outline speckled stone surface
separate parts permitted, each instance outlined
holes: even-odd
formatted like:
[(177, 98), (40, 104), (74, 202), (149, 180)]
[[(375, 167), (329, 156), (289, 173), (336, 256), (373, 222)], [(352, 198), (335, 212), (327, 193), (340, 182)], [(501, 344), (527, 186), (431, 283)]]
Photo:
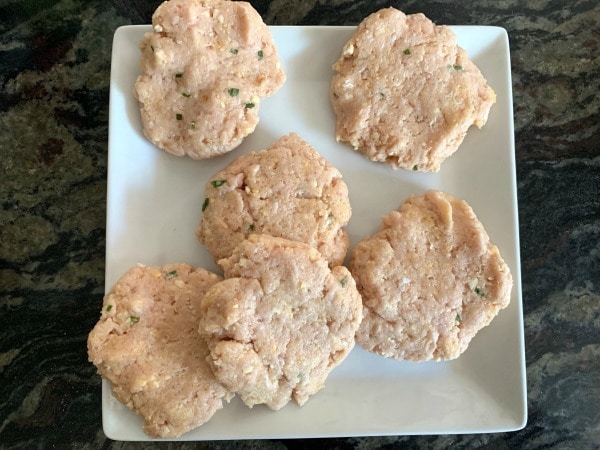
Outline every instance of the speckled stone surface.
[(511, 433), (474, 435), (356, 438), (324, 440), (255, 441), (172, 444), (117, 443), (106, 439), (101, 428), (100, 379), (86, 357), (86, 337), (98, 317), (104, 287), (104, 266), (109, 77), (112, 36), (118, 25), (148, 23), (159, 1), (0, 0), (0, 193), (2, 200), (0, 215), (0, 448), (43, 448), (220, 448), (291, 449), (308, 447), (348, 449), (393, 448), (600, 448), (600, 5), (597, 1), (509, 0), (410, 1), (262, 0), (253, 3), (268, 24), (354, 25), (371, 12), (390, 4), (408, 13), (423, 12), (437, 23), (495, 25), (507, 28), (511, 46), (528, 389), (529, 422), (524, 430)]

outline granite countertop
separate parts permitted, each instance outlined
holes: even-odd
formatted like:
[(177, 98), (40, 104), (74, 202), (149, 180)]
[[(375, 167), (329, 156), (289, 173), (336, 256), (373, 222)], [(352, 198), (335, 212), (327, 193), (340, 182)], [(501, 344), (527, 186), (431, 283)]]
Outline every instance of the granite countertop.
[[(86, 337), (97, 320), (104, 290), (104, 270), (109, 83), (112, 34), (121, 25), (148, 23), (159, 1), (6, 0), (0, 3), (0, 184), (3, 203), (0, 220), (0, 448), (181, 448), (173, 444), (116, 443), (107, 439), (102, 432), (100, 378), (87, 360)], [(309, 445), (340, 448), (471, 448), (600, 448), (600, 114), (600, 4), (595, 1), (503, 0), (399, 2), (326, 0), (259, 1), (252, 2), (268, 24), (354, 25), (371, 12), (390, 4), (408, 13), (423, 12), (437, 23), (495, 25), (507, 29), (511, 46), (528, 394), (528, 425), (521, 431), (498, 434), (359, 438), (352, 439), (187, 443), (184, 448), (299, 448)]]

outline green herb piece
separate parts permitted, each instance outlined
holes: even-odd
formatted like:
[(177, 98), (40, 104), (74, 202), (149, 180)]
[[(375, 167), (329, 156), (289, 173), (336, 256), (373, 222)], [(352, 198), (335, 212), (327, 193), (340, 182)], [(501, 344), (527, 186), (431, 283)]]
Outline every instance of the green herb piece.
[(408, 49), (406, 49), (402, 52), (406, 55), (410, 55), (411, 53), (410, 49), (406, 48)]
[(452, 69), (452, 65), (451, 64), (447, 64), (446, 67), (448, 69)]
[(231, 48), (230, 51), (230, 53), (234, 54), (238, 54), (238, 49), (236, 48)]
[(181, 121), (183, 118), (182, 114), (178, 113), (176, 115), (176, 120)]
[(253, 232), (255, 228), (255, 225), (252, 223), (248, 225), (248, 230), (249, 232)]
[(153, 53), (155, 51), (154, 47), (151, 45), (150, 47)]
[(479, 287), (475, 287), (474, 290), (475, 293), (481, 297), (483, 297), (485, 296), (485, 292), (481, 289)]
[(228, 91), (229, 95), (233, 97), (233, 96), (237, 96), (239, 93), (239, 89), (237, 88), (229, 88)]
[(196, 125), (194, 121), (193, 120), (190, 124), (190, 128), (193, 129), (197, 128), (196, 127)]
[(138, 323), (140, 319), (138, 316), (130, 316), (129, 319), (132, 324)]
[(179, 72), (175, 74), (175, 77), (178, 78), (182, 78), (183, 74), (184, 73)]
[(418, 171), (418, 165), (415, 164), (412, 169), (414, 171)]
[(167, 279), (171, 279), (177, 277), (177, 271), (175, 270), (168, 272), (166, 274)]
[(185, 97), (189, 98), (189, 97), (192, 95), (186, 92), (182, 92), (182, 96)]
[(250, 102), (248, 103), (246, 103), (245, 106), (246, 109), (250, 109), (254, 107), (255, 105), (254, 103)]
[(211, 185), (216, 188), (217, 187), (219, 187), (226, 183), (226, 180), (222, 179), (220, 180), (215, 180), (211, 181)]
[(206, 197), (202, 205), (202, 209), (201, 209), (203, 213), (205, 211), (209, 204), (209, 199), (210, 198)]
[(463, 69), (461, 65), (454, 65), (453, 68), (458, 71), (462, 70)]
[(462, 317), (458, 314), (457, 314), (455, 319), (458, 324), (459, 322), (459, 325), (462, 321)]
[(106, 306), (105, 311), (107, 312), (111, 311), (111, 310), (113, 306), (114, 305), (110, 304)]
[(264, 55), (263, 52), (262, 48), (261, 51), (260, 49), (257, 53), (259, 61), (260, 60), (262, 60)]
[(340, 280), (340, 285), (343, 287), (345, 287), (348, 281), (346, 277), (344, 277), (344, 278)]

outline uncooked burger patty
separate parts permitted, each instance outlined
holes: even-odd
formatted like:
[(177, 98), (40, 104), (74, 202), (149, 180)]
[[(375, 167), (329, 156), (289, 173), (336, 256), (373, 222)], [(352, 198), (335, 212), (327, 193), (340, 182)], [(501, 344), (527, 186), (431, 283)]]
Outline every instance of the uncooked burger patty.
[(97, 368), (101, 376), (111, 382), (114, 396), (132, 410), (142, 416), (145, 422), (144, 431), (152, 437), (176, 437), (206, 422), (232, 396), (214, 377), (205, 359), (209, 350), (197, 331), (200, 317), (199, 302), (207, 290), (220, 280), (218, 276), (200, 268), (195, 269), (185, 264), (172, 264), (161, 267), (135, 266), (124, 274), (105, 297), (101, 317), (88, 337), (89, 359)]
[(338, 141), (346, 142), (372, 160), (388, 163), (395, 168), (425, 171), (438, 171), (442, 161), (458, 149), (469, 127), (474, 124), (481, 128), (486, 122), (490, 108), (495, 101), (495, 95), (478, 69), (469, 59), (465, 51), (457, 45), (456, 37), (448, 26), (437, 26), (422, 14), (406, 15), (392, 7), (371, 14), (364, 20), (344, 47), (342, 55), (334, 65), (335, 74), (332, 79), (330, 92), (332, 105), (337, 118), (336, 137)]
[(321, 252), (332, 265), (341, 265), (350, 244), (345, 227), (351, 216), (347, 185), (343, 182), (340, 172), (332, 166), (313, 148), (296, 134), (292, 133), (279, 139), (267, 149), (238, 157), (228, 166), (211, 177), (206, 184), (202, 219), (196, 233), (199, 240), (217, 260), (228, 257), (236, 246), (250, 234), (267, 234), (307, 243)]
[(169, 0), (160, 5), (153, 15), (153, 31), (145, 35), (141, 43), (141, 74), (135, 83), (135, 93), (139, 102), (144, 133), (147, 138), (160, 148), (178, 156), (187, 155), (195, 159), (207, 158), (227, 152), (238, 146), (247, 135), (254, 131), (259, 119), (258, 113), (260, 98), (273, 94), (286, 80), (269, 29), (249, 3), (220, 0)]
[(445, 360), (457, 358), (467, 347), (470, 341), (481, 328), (488, 325), (498, 312), (509, 304), (512, 282), (510, 271), (502, 259), (496, 246), (490, 243), (486, 232), (468, 204), (447, 194), (432, 190), (421, 196), (412, 196), (397, 210), (384, 217), (380, 231), (357, 244), (351, 255), (350, 268), (363, 299), (364, 317), (356, 338), (358, 343), (366, 349), (386, 357), (410, 361)]
[(222, 262), (226, 279), (215, 285), (208, 291), (201, 304), (202, 318), (199, 329), (209, 345), (211, 366), (217, 379), (233, 392), (237, 393), (247, 405), (264, 404), (276, 410), (284, 406), (292, 397), (300, 406), (313, 394), (322, 388), (328, 375), (348, 354), (355, 344), (354, 336), (361, 319), (361, 300), (349, 271), (342, 265), (329, 269), (326, 261), (319, 252), (303, 243), (262, 235), (252, 235), (237, 247), (231, 257)]

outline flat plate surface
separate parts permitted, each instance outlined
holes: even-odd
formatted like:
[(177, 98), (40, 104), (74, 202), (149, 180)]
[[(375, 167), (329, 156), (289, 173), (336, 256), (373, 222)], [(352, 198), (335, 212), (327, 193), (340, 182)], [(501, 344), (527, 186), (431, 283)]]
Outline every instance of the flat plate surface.
[[(206, 424), (182, 436), (180, 440), (316, 437), (415, 434), (439, 434), (510, 431), (524, 427), (526, 419), (526, 395), (512, 105), (508, 39), (504, 28), (482, 26), (452, 26), (460, 45), (465, 48), (497, 94), (497, 100), (482, 131), (472, 127), (459, 151), (443, 163), (439, 174), (398, 171), (371, 161), (334, 140), (334, 118), (328, 95), (332, 66), (354, 27), (271, 27), (288, 80), (281, 90), (261, 103), (259, 126), (239, 148), (226, 155), (206, 161), (175, 158), (157, 149), (144, 138), (133, 86), (139, 71), (139, 40), (151, 26), (126, 26), (116, 30), (113, 47), (110, 100), (106, 270), (106, 291), (132, 264), (161, 265), (170, 262), (186, 262), (219, 272), (205, 249), (195, 240), (194, 231), (200, 220), (205, 181), (241, 153), (265, 148), (282, 135), (295, 131), (341, 171), (349, 189), (353, 215), (348, 227), (352, 245), (378, 229), (382, 215), (398, 207), (410, 194), (420, 194), (429, 188), (439, 189), (466, 200), (473, 208), (512, 271), (515, 282), (510, 306), (475, 337), (465, 354), (451, 362), (411, 363), (385, 359), (356, 347), (347, 358), (329, 377), (325, 387), (301, 408), (291, 403), (276, 413), (260, 406), (248, 409), (236, 398)], [(147, 440), (140, 419), (112, 397), (108, 383), (103, 382), (103, 428), (108, 437), (117, 440)]]

